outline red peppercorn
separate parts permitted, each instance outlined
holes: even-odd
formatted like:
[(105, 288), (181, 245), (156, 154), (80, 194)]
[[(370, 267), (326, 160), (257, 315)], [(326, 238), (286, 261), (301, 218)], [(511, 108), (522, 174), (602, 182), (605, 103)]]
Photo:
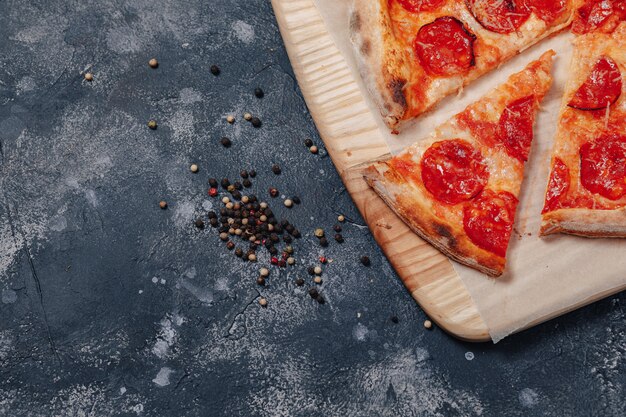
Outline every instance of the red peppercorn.
[(208, 194), (212, 197), (216, 197), (218, 195), (218, 191), (217, 188), (211, 187), (208, 192)]
[(278, 266), (281, 267), (286, 267), (286, 262), (285, 260), (281, 260), (278, 262)]
[(271, 260), (271, 264), (276, 265), (278, 265), (279, 261), (278, 263), (278, 258), (274, 257), (272, 257)]
[(327, 258), (325, 256), (321, 256), (320, 255), (319, 260), (322, 264), (326, 264), (327, 262)]

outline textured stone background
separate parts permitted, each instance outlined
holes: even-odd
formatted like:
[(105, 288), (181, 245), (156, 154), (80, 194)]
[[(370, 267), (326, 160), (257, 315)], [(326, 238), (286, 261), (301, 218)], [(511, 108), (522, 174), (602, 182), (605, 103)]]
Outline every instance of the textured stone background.
[[(1, 416), (318, 416), (521, 416), (626, 416), (626, 327), (623, 308), (626, 298), (623, 293), (493, 345), (460, 343), (437, 329), (428, 332), (421, 326), (425, 316), (403, 288), (358, 215), (328, 157), (311, 155), (301, 143), (309, 136), (322, 145), (296, 84), (268, 1), (227, 1), (105, 0), (97, 2), (3, 0), (0, 4), (0, 411)], [(197, 231), (192, 224), (194, 217), (215, 203), (205, 195), (208, 176), (234, 176), (244, 167), (259, 171), (254, 189), (261, 195), (272, 184), (288, 195), (299, 194), (304, 203), (290, 210), (275, 208), (307, 233), (296, 245), (298, 266), (273, 275), (266, 289), (253, 284), (258, 266), (243, 264), (224, 248), (214, 230)], [(328, 303), (320, 306), (292, 282), (322, 252), (335, 261), (325, 269), (322, 291)], [(314, 227), (331, 227), (338, 212), (348, 215), (344, 244), (321, 250), (311, 235)], [(265, 123), (259, 130), (240, 120), (228, 126), (226, 114), (257, 113)], [(357, 262), (361, 254), (369, 254), (373, 265), (367, 269)], [(233, 147), (225, 150), (218, 141), (225, 134), (233, 139)], [(150, 117), (160, 121), (157, 132), (145, 128)], [(207, 69), (217, 62), (223, 73), (214, 78)], [(278, 178), (269, 169), (275, 161), (284, 167)], [(267, 92), (261, 101), (251, 93), (259, 85)], [(161, 63), (156, 71), (145, 63), (155, 55)], [(96, 78), (88, 84), (80, 74), (88, 68)], [(270, 301), (267, 309), (257, 306), (260, 292)], [(188, 169), (191, 162), (199, 163), (201, 172), (194, 176)], [(156, 205), (164, 197), (171, 205), (165, 212)]]

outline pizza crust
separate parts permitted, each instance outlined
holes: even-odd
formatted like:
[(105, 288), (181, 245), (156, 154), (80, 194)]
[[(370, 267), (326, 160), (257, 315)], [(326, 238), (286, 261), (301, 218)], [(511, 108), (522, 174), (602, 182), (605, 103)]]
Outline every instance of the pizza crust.
[(580, 208), (573, 209), (562, 209), (543, 214), (540, 235), (543, 236), (559, 233), (563, 233), (593, 238), (614, 237), (612, 238), (626, 237), (626, 208), (611, 210), (595, 210)]
[(391, 21), (386, 6), (381, 3), (385, 0), (358, 0), (354, 2), (350, 20), (350, 28), (351, 40), (354, 46), (359, 70), (367, 89), (378, 107), (386, 123), (390, 128), (395, 129), (403, 118), (408, 108), (403, 89), (406, 83), (407, 77), (403, 77), (398, 74), (405, 64), (404, 53), (397, 48), (393, 41), (394, 37), (391, 26)]
[(364, 172), (364, 177), (367, 182), (395, 213), (417, 234), (447, 256), (462, 264), (466, 265), (492, 277), (497, 277), (503, 274), (505, 264), (505, 258), (484, 250), (473, 244), (462, 230), (455, 230), (450, 224), (445, 224), (433, 214), (420, 193), (416, 193), (386, 162), (381, 162), (368, 167)]

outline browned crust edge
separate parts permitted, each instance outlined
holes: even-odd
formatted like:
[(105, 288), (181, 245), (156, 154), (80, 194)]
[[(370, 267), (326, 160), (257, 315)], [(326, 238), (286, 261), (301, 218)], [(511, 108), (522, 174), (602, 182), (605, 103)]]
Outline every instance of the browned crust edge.
[[(418, 235), (444, 254), (458, 262), (493, 277), (502, 275), (505, 265), (505, 259), (475, 246), (470, 242), (468, 238), (452, 231), (425, 208), (420, 206), (419, 201), (415, 201), (407, 208), (397, 196), (398, 192), (394, 192), (393, 187), (397, 187), (398, 182), (402, 183), (402, 179), (390, 169), (386, 161), (372, 165), (363, 171), (364, 179), (383, 200), (393, 212), (397, 215)], [(386, 175), (396, 177), (387, 179)]]
[(563, 233), (593, 238), (622, 238), (626, 237), (626, 208), (611, 210), (597, 210), (578, 208), (573, 209), (562, 209), (542, 214), (542, 223), (540, 231), (540, 236), (545, 236), (558, 233)]
[(407, 77), (398, 72), (405, 67), (404, 60), (404, 53), (395, 46), (386, 0), (355, 0), (352, 6), (350, 21), (350, 36), (355, 52), (359, 71), (367, 89), (380, 111), (387, 126), (392, 129), (397, 128), (409, 108), (403, 91)]

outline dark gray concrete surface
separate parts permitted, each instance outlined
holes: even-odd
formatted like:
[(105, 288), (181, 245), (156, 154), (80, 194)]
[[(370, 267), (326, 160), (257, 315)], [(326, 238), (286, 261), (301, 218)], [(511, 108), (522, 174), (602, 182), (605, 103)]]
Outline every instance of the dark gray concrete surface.
[[(427, 332), (422, 325), (425, 315), (409, 296), (363, 224), (327, 155), (310, 155), (302, 142), (308, 136), (322, 146), (296, 83), (268, 1), (206, 1), (104, 0), (99, 2), (3, 0), (0, 11), (0, 416), (625, 416), (626, 352), (623, 293), (492, 345), (460, 343), (436, 328)], [(277, 203), (274, 211), (294, 222), (305, 234), (295, 245), (298, 265), (272, 274), (265, 289), (255, 285), (257, 267), (268, 262), (263, 254), (258, 265), (244, 264), (224, 248), (214, 229), (196, 230), (193, 218), (218, 202), (205, 194), (208, 176), (235, 177), (241, 168), (256, 168), (254, 191), (263, 196), (273, 184), (285, 195), (299, 194), (304, 203), (289, 211)], [(322, 252), (334, 260), (324, 270), (324, 306), (316, 303), (294, 281)], [(330, 230), (338, 213), (345, 213), (344, 244), (320, 248), (311, 233), (316, 226)], [(264, 125), (258, 130), (240, 119), (245, 110), (260, 116)], [(270, 172), (271, 163), (280, 163), (284, 171), (279, 177)], [(234, 141), (230, 150), (218, 144), (224, 134)], [(358, 264), (363, 253), (372, 257), (370, 269)], [(151, 56), (160, 59), (157, 71), (146, 66)], [(208, 72), (211, 64), (221, 65), (219, 78)], [(150, 117), (159, 121), (155, 132), (145, 126)], [(84, 82), (81, 72), (93, 71), (94, 82)], [(263, 100), (252, 95), (258, 85), (266, 91)], [(257, 304), (261, 293), (270, 303), (264, 310)], [(157, 208), (161, 198), (170, 202), (168, 211)], [(227, 114), (238, 116), (234, 126), (224, 122)], [(188, 172), (191, 162), (200, 166), (198, 175)]]

